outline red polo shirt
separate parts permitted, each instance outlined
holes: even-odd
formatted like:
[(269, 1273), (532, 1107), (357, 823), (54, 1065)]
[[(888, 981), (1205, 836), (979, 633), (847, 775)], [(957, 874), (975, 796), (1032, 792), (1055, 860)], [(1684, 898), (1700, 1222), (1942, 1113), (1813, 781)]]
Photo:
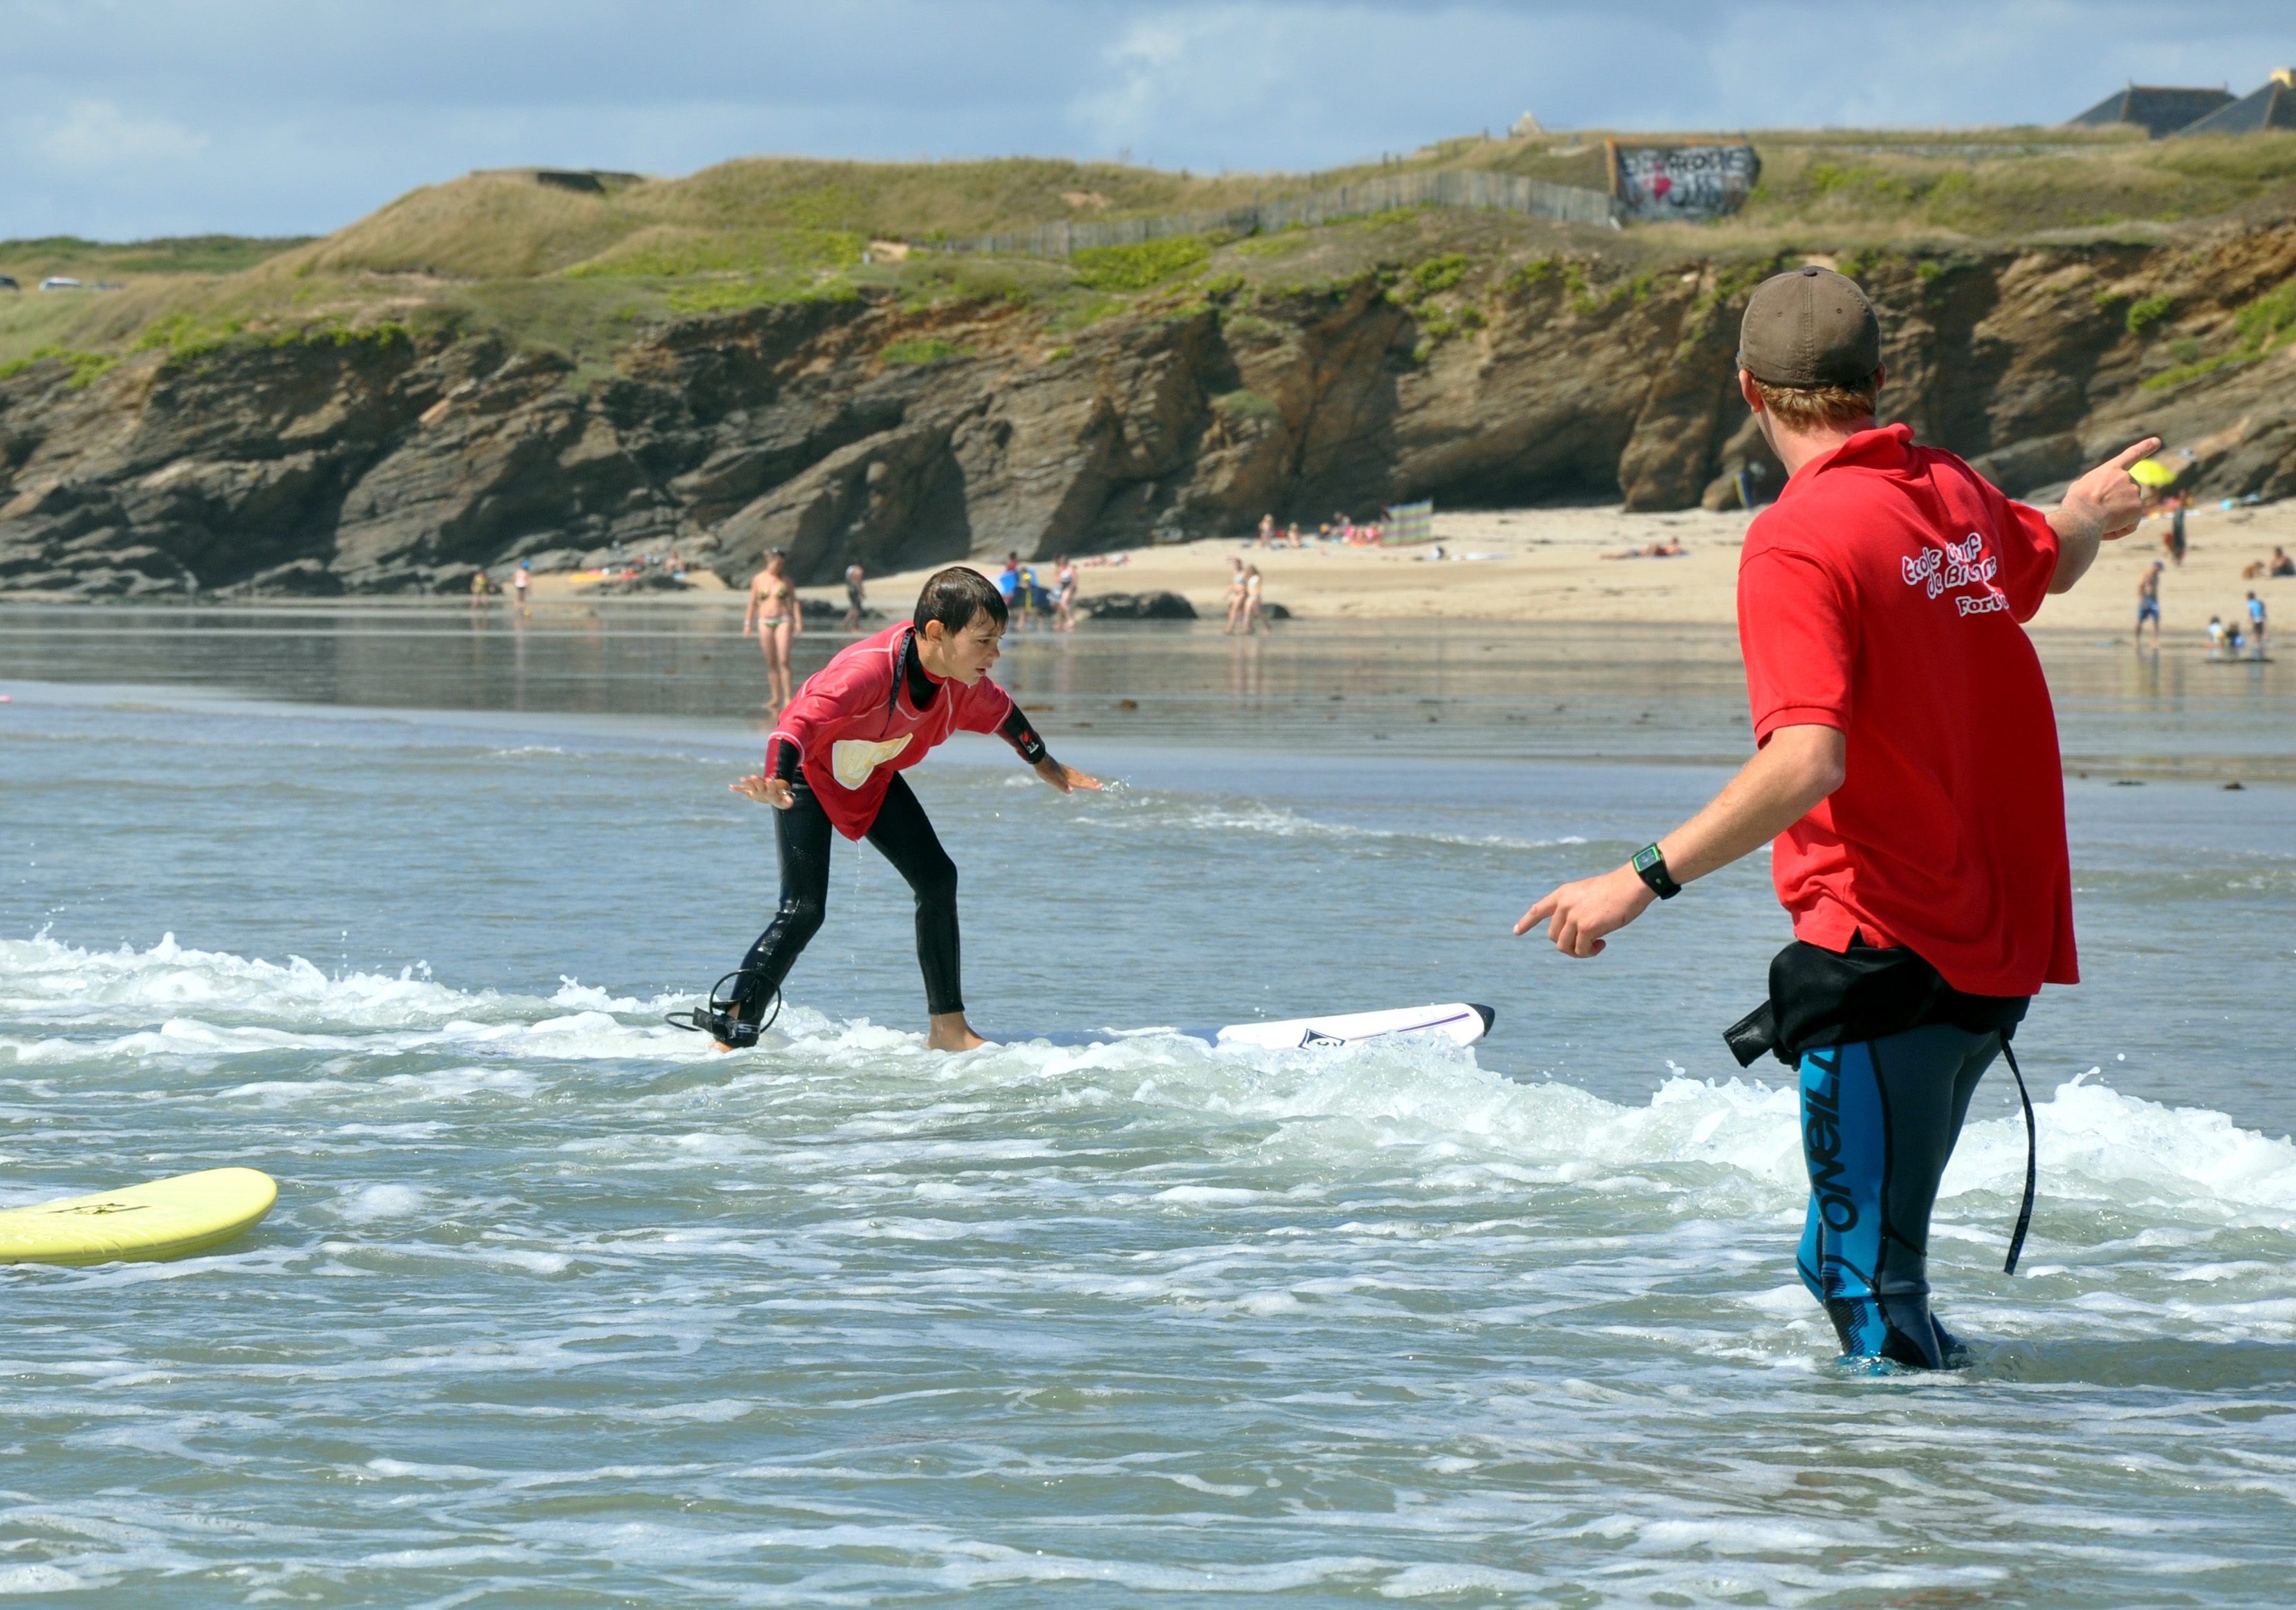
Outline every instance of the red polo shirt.
[(1910, 428), (1900, 424), (1863, 432), (1800, 470), (1748, 530), (1738, 578), (1738, 616), (1757, 742), (1783, 727), (1823, 724), (1846, 735), (1845, 784), (1774, 842), (1773, 878), (1800, 940), (1841, 952), (1860, 931), (1870, 945), (1911, 947), (1961, 991), (1988, 996), (2030, 996), (2044, 982), (2078, 982), (2060, 759), (2050, 694), (2023, 623), (2039, 608), (2058, 559), (2058, 538), (2038, 511), (2010, 501), (1953, 454), (1914, 445)]

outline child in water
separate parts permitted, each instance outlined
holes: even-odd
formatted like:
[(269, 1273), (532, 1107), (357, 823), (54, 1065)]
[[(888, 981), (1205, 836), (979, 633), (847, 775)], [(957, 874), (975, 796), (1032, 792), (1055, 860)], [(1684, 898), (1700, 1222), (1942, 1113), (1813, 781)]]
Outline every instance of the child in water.
[(848, 646), (808, 681), (779, 715), (760, 773), (729, 785), (748, 798), (775, 807), (781, 881), (779, 910), (733, 975), (736, 988), (683, 1024), (709, 1031), (721, 1050), (755, 1045), (765, 1008), (824, 917), (832, 830), (851, 840), (865, 838), (892, 863), (915, 892), (917, 951), (926, 987), (931, 1049), (964, 1050), (987, 1043), (968, 1026), (962, 998), (955, 868), (901, 773), (959, 730), (1000, 734), (1046, 781), (1063, 793), (1103, 788), (1099, 780), (1054, 760), (1007, 692), (986, 677), (998, 659), (1010, 611), (999, 589), (977, 571), (951, 566), (926, 580), (911, 622), (898, 624)]

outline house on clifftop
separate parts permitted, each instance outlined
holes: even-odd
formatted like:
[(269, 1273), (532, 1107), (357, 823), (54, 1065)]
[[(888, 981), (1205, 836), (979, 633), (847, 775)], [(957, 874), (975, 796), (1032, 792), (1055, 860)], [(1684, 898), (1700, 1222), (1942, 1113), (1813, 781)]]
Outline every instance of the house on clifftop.
[(2206, 88), (2129, 86), (2069, 120), (2065, 127), (2103, 128), (2128, 124), (2144, 128), (2149, 138), (2159, 139), (2187, 128), (2188, 125), (2235, 104), (2234, 98), (2226, 87)]
[(2248, 134), (2270, 130), (2296, 130), (2296, 69), (2281, 68), (2258, 90), (2209, 114), (2177, 131), (2179, 136)]

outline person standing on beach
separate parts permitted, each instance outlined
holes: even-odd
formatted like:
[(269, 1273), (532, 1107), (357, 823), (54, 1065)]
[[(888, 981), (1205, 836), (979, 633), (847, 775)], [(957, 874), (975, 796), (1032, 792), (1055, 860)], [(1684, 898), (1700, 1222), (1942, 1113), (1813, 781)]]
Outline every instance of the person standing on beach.
[(2074, 482), (2054, 513), (2012, 503), (1955, 455), (1915, 445), (1906, 425), (1875, 426), (1876, 398), (1886, 378), (1875, 313), (1853, 281), (1810, 266), (1768, 279), (1751, 297), (1741, 331), (1739, 387), (1788, 481), (1749, 528), (1740, 566), (1737, 611), (1758, 752), (1702, 811), (1610, 873), (1553, 890), (1514, 925), (1519, 935), (1539, 924), (1566, 957), (1588, 957), (1657, 900), (1773, 842), (1772, 876), (1797, 938), (1771, 962), (1768, 1001), (1726, 1036), (1742, 1064), (1769, 1049), (1799, 1071), (1809, 1199), (1797, 1268), (1852, 1359), (1934, 1369), (1961, 1361), (1965, 1352), (1931, 1313), (1925, 1260), (1931, 1210), (1975, 1088), (2042, 984), (2078, 982), (2060, 756), (2049, 691), (2022, 621), (2087, 572), (2102, 543), (2136, 529), (2144, 501), (2128, 469), (2159, 444), (2144, 440)]
[(1078, 587), (1078, 570), (1068, 556), (1062, 555), (1057, 560), (1054, 575), (1054, 630), (1072, 633), (1077, 624), (1074, 612)]
[(2155, 560), (2139, 581), (2137, 589), (2138, 607), (2136, 632), (2137, 645), (2141, 650), (2144, 625), (2149, 619), (2152, 628), (2152, 648), (2158, 650), (2161, 620), (2159, 600), (2161, 580), (2165, 566), (2163, 562)]
[(1227, 593), (1227, 615), (1223, 635), (1234, 635), (1244, 619), (1246, 601), (1246, 568), (1243, 559), (1231, 555), (1232, 573)]
[(777, 548), (770, 553), (764, 567), (752, 579), (742, 628), (745, 635), (754, 628), (768, 668), (770, 708), (777, 714), (792, 697), (790, 657), (791, 639), (803, 631), (801, 604), (786, 577), (786, 554)]
[(530, 583), (530, 564), (529, 561), (521, 560), (513, 574), (512, 579), (516, 606), (521, 614), (526, 613)]
[(857, 560), (848, 567), (845, 575), (845, 585), (849, 600), (849, 608), (841, 623), (844, 630), (857, 630), (862, 621), (865, 601), (865, 571), (863, 564)]
[(924, 583), (912, 620), (845, 647), (782, 711), (759, 773), (730, 785), (747, 798), (773, 806), (782, 882), (777, 914), (744, 957), (732, 997), (694, 1015), (722, 1050), (755, 1044), (765, 1008), (824, 918), (832, 830), (850, 840), (868, 839), (900, 873), (914, 892), (916, 944), (926, 988), (931, 1049), (966, 1050), (985, 1043), (967, 1023), (962, 994), (956, 869), (901, 773), (959, 730), (1000, 734), (1044, 780), (1064, 793), (1103, 787), (1098, 780), (1055, 760), (1008, 693), (985, 675), (996, 663), (1010, 611), (999, 591), (977, 571), (959, 566), (939, 571)]
[(1022, 563), (1016, 551), (1008, 551), (1005, 566), (996, 582), (1009, 613), (1019, 615), (1018, 628), (1024, 630), (1034, 622), (1034, 578), (1032, 571)]
[(2251, 653), (2256, 659), (2265, 658), (2267, 624), (2266, 605), (2251, 589), (2246, 596), (2246, 608), (2251, 625)]
[(1250, 636), (1257, 628), (1263, 628), (1272, 633), (1272, 621), (1266, 613), (1263, 597), (1263, 579), (1256, 564), (1247, 564), (1242, 572), (1243, 597), (1242, 628), (1242, 635)]

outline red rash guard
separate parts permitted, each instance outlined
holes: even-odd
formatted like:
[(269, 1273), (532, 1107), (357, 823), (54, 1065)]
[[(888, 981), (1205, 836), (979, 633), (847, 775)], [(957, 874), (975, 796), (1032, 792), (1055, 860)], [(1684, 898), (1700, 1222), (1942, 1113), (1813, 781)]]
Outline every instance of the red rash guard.
[(1004, 725), (1014, 707), (1007, 692), (985, 676), (972, 686), (928, 678), (939, 690), (923, 711), (916, 708), (902, 682), (903, 650), (914, 628), (905, 621), (848, 646), (806, 682), (782, 715), (767, 743), (768, 772), (775, 742), (793, 743), (800, 756), (804, 777), (838, 831), (851, 841), (862, 839), (874, 821), (893, 774), (915, 765), (956, 730), (994, 734)]
[(1798, 472), (1747, 533), (1738, 578), (1738, 615), (1756, 739), (1797, 724), (1833, 727), (1846, 735), (1846, 782), (1774, 842), (1773, 878), (1800, 940), (1841, 953), (1858, 932), (1874, 947), (1909, 946), (1959, 991), (1997, 997), (2033, 995), (2041, 984), (2078, 982), (2061, 765), (2051, 699), (2035, 650), (2021, 626), (2040, 607), (2059, 558), (2058, 538), (2038, 511), (2012, 502), (1952, 454), (1914, 445), (1906, 425), (1866, 431)]

